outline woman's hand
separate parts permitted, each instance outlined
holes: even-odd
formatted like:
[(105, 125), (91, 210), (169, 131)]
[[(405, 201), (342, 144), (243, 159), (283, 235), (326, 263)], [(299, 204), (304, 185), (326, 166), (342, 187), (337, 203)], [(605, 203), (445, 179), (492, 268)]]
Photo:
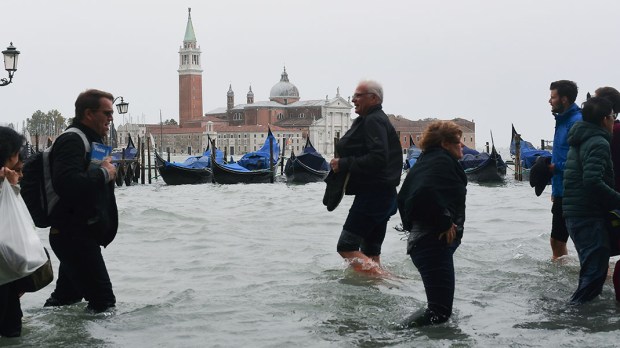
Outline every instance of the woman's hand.
[(452, 226), (448, 229), (440, 234), (438, 238), (440, 240), (445, 236), (447, 244), (451, 244), (454, 240), (456, 236), (456, 227), (458, 227), (454, 224), (452, 224)]
[(19, 177), (18, 173), (6, 167), (2, 167), (1, 169), (0, 167), (0, 178), (4, 178), (9, 181), (10, 185), (16, 185), (19, 179)]

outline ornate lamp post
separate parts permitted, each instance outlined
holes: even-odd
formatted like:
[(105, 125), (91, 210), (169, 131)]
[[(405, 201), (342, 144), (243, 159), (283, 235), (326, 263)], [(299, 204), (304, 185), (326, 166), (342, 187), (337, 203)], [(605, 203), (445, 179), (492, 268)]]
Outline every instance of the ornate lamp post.
[(4, 58), (5, 69), (8, 72), (9, 76), (8, 80), (5, 78), (0, 79), (0, 86), (6, 86), (12, 82), (13, 74), (17, 69), (18, 55), (21, 53), (13, 46), (12, 41), (6, 50), (2, 51)]
[(122, 96), (121, 96), (114, 98), (113, 105), (119, 97), (121, 99), (120, 103), (116, 104), (117, 109), (119, 114), (124, 114), (128, 112), (128, 105), (130, 105), (126, 102), (124, 102), (124, 100)]
[[(121, 99), (120, 103), (116, 104), (117, 110), (119, 114), (123, 115), (127, 113), (128, 111), (128, 103), (124, 101), (123, 97), (121, 96), (117, 96), (113, 101), (113, 105), (119, 98)], [(114, 130), (109, 133), (110, 139), (109, 143), (114, 147), (118, 146), (118, 141), (116, 131), (113, 120), (112, 122), (111, 129)]]

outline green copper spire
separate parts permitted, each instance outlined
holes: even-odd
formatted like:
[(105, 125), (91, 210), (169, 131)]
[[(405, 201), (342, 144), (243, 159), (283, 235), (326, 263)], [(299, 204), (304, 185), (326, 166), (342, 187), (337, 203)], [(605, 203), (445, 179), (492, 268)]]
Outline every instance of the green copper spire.
[(192, 22), (191, 17), (191, 8), (188, 8), (188, 18), (185, 35), (184, 38), (184, 42), (196, 42), (196, 39)]

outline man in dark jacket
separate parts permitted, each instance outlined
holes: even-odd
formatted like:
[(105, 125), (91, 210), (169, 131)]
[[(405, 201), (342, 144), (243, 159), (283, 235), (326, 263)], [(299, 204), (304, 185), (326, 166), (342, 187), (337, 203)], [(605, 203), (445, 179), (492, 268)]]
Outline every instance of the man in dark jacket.
[(609, 238), (605, 218), (608, 211), (620, 207), (620, 194), (614, 190), (614, 177), (610, 151), (610, 139), (616, 115), (609, 100), (599, 97), (594, 97), (583, 103), (583, 122), (577, 122), (570, 131), (568, 141), (570, 146), (564, 173), (564, 189), (563, 210), (568, 231), (577, 251), (581, 267), (578, 287), (570, 300), (571, 304), (580, 304), (591, 300), (600, 294), (607, 275), (610, 252)]
[[(50, 244), (60, 263), (56, 288), (44, 306), (59, 306), (79, 302), (84, 298), (89, 302), (88, 307), (97, 313), (115, 306), (115, 298), (100, 246), (106, 246), (114, 239), (118, 225), (118, 213), (114, 193), (114, 180), (117, 172), (108, 156), (99, 166), (91, 165), (90, 156), (80, 135), (73, 132), (64, 132), (54, 143), (50, 157), (53, 187), (60, 199), (51, 212)], [(107, 136), (113, 116), (113, 94), (97, 90), (91, 89), (80, 94), (75, 103), (75, 119), (70, 127), (76, 127), (85, 135), (89, 143), (103, 143), (103, 139)]]
[(380, 260), (381, 248), (385, 235), (389, 218), (396, 213), (396, 188), (400, 182), (402, 159), (402, 148), (397, 133), (382, 109), (383, 89), (376, 81), (361, 81), (357, 87), (352, 100), (355, 106), (355, 111), (359, 116), (354, 121), (351, 127), (339, 141), (336, 147), (337, 156), (329, 162), (334, 173), (346, 173), (350, 174), (345, 194), (355, 196), (337, 246), (337, 250), (341, 256), (349, 261), (355, 270), (381, 275)]

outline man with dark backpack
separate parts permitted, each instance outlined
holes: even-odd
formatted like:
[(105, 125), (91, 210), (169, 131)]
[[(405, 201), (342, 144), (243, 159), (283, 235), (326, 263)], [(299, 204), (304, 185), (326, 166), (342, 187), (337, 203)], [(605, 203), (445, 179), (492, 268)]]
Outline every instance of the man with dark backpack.
[[(52, 149), (52, 145), (42, 152), (38, 152), (28, 159), (23, 169), (23, 178), (21, 181), (21, 185), (22, 196), (26, 204), (36, 226), (40, 228), (45, 228), (50, 227), (50, 213), (59, 198), (53, 188), (51, 176), (51, 165), (49, 158)], [(83, 142), (85, 150), (84, 155), (85, 159), (90, 152), (90, 144), (84, 133), (79, 128), (73, 127), (65, 130), (61, 136), (66, 133), (74, 133), (79, 135)]]
[[(101, 251), (101, 246), (107, 246), (115, 237), (118, 226), (118, 213), (114, 193), (114, 180), (117, 172), (108, 156), (100, 164), (92, 166), (90, 155), (84, 156), (92, 147), (85, 144), (79, 132), (67, 131), (56, 139), (49, 156), (52, 186), (59, 199), (49, 212), (50, 234), (50, 244), (60, 263), (56, 288), (44, 306), (60, 306), (79, 302), (84, 298), (89, 302), (88, 308), (96, 312), (101, 312), (115, 306), (116, 300)], [(75, 128), (85, 135), (89, 143), (103, 143), (103, 139), (108, 134), (113, 115), (113, 94), (93, 89), (80, 93), (75, 103), (75, 117), (69, 129)]]

